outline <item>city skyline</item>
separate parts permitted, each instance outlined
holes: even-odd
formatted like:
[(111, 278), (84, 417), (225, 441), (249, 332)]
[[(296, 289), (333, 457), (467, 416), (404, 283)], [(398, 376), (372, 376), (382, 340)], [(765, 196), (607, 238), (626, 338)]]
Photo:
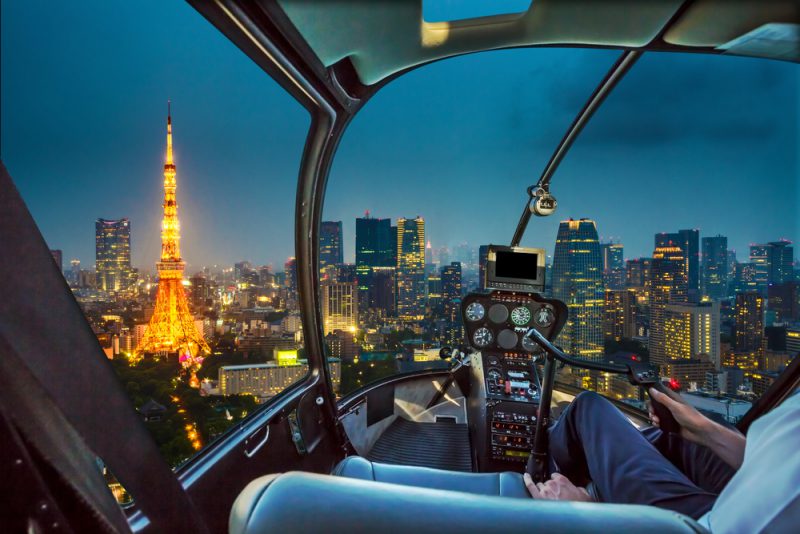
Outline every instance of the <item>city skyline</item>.
[[(185, 187), (179, 199), (194, 219), (186, 220), (190, 270), (245, 258), (279, 267), (294, 251), (293, 218), (297, 170), (309, 120), (300, 106), (188, 5), (145, 2), (136, 5), (47, 6), (53, 16), (39, 21), (37, 2), (2, 3), (2, 156), (50, 247), (89, 266), (93, 253), (91, 227), (96, 218), (129, 218), (132, 226), (132, 263), (148, 267), (158, 248), (158, 188), (164, 148), (156, 144), (166, 100), (171, 97), (182, 120), (176, 154)], [(743, 255), (749, 245), (785, 238), (798, 242), (798, 74), (791, 64), (738, 58), (652, 53), (643, 57), (591, 121), (554, 177), (553, 190), (560, 208), (552, 218), (533, 220), (523, 245), (552, 247), (560, 220), (586, 218), (596, 220), (600, 237), (621, 237), (628, 258), (650, 255), (653, 234), (676, 228), (699, 228), (702, 235), (727, 235), (730, 247)], [(529, 185), (534, 183), (565, 129), (619, 53), (606, 50), (527, 49), (496, 52), (452, 59), (412, 72), (389, 84), (365, 107), (348, 130), (332, 167), (324, 219), (344, 221), (345, 261), (353, 262), (354, 218), (367, 210), (380, 217), (426, 217), (428, 239), (436, 246), (459, 243), (508, 243)], [(56, 58), (41, 55), (42, 39), (66, 44), (71, 54)], [(106, 20), (125, 20), (126, 32), (108, 33)], [(36, 19), (44, 38), (23, 31)], [(492, 216), (477, 217), (487, 199)], [(102, 84), (93, 73), (103, 71)]]

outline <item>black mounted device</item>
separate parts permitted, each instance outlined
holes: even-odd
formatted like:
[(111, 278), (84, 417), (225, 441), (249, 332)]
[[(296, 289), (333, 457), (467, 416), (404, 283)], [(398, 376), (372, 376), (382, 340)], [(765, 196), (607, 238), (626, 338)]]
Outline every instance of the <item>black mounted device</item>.
[(535, 293), (540, 293), (544, 291), (545, 283), (545, 249), (529, 248), (514, 246), (489, 245), (487, 257), (485, 287), (490, 290), (511, 291)]

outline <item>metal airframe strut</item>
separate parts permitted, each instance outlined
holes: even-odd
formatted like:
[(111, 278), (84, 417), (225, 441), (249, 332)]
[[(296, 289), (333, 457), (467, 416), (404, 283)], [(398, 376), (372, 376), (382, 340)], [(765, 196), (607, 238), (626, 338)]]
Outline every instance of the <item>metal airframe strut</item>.
[(529, 199), (527, 200), (511, 242), (511, 246), (519, 246), (532, 213), (532, 204), (538, 195), (549, 194), (549, 185), (553, 175), (575, 140), (597, 110), (614, 88), (641, 56), (643, 52), (639, 50), (628, 50), (623, 52), (594, 91), (574, 120), (552, 155), (536, 185), (528, 188)]

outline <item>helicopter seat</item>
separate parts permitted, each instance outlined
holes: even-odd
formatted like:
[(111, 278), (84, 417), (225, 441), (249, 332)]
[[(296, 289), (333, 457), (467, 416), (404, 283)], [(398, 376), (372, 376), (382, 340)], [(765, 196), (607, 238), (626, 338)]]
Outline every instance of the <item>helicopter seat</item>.
[(234, 534), (260, 534), (284, 532), (317, 532), (354, 534), (380, 532), (423, 534), (440, 534), (444, 532), (456, 532), (460, 534), (500, 534), (531, 531), (561, 534), (578, 532), (604, 534), (611, 532), (657, 532), (661, 534), (697, 534), (707, 532), (694, 521), (678, 513), (649, 506), (511, 499), (453, 491), (409, 486), (301, 472), (264, 475), (246, 486), (234, 503), (229, 519), (229, 533)]
[(341, 461), (331, 473), (336, 476), (409, 486), (421, 487), (440, 490), (450, 490), (480, 495), (525, 498), (530, 499), (521, 474), (512, 472), (488, 473), (473, 473), (404, 465), (395, 465), (373, 462), (358, 456), (350, 456)]

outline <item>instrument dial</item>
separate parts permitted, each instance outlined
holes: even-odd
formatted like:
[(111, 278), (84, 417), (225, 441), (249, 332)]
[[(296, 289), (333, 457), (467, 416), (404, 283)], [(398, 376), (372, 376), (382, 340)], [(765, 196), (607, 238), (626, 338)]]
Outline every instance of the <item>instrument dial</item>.
[(490, 320), (495, 323), (498, 324), (504, 323), (508, 318), (509, 314), (508, 308), (504, 304), (500, 303), (494, 303), (489, 309), (488, 315)]
[(477, 302), (473, 302), (466, 307), (465, 314), (467, 320), (472, 322), (482, 320), (485, 314), (485, 310), (482, 304)]
[(498, 383), (501, 378), (502, 380), (502, 375), (499, 370), (495, 369), (489, 369), (487, 373), (487, 376), (491, 382)]
[(555, 316), (551, 308), (547, 307), (541, 307), (534, 315), (534, 323), (538, 326), (544, 328), (549, 327), (555, 321)]
[(520, 306), (512, 310), (511, 315), (511, 319), (514, 324), (518, 326), (523, 326), (527, 324), (531, 319), (531, 312), (528, 308), (523, 306)]
[(522, 341), (522, 345), (523, 349), (529, 352), (538, 352), (539, 346), (527, 336), (523, 336)]
[(476, 347), (486, 347), (493, 341), (493, 337), (492, 333), (487, 327), (482, 327), (477, 329), (473, 335), (473, 342)]

